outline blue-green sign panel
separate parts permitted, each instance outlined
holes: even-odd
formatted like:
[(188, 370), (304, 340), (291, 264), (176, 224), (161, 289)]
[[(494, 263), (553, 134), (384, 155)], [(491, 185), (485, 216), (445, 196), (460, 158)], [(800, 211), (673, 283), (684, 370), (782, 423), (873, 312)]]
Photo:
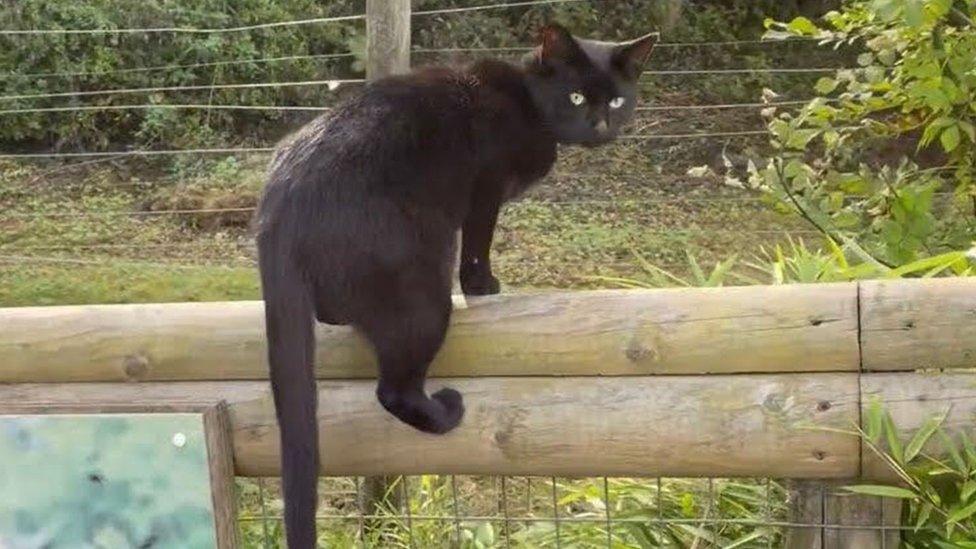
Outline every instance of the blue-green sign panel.
[(166, 548), (215, 548), (216, 543), (207, 454), (202, 416), (198, 414), (103, 414), (95, 415), (58, 415), (0, 416), (0, 549)]

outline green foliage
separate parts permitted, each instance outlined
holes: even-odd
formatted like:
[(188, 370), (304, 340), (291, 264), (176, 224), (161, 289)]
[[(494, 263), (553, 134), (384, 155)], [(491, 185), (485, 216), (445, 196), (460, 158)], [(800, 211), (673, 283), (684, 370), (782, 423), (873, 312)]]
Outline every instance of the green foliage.
[(833, 77), (820, 79), (815, 88), (820, 96), (796, 113), (777, 113), (773, 108), (765, 111), (777, 153), (762, 170), (753, 169), (750, 182), (780, 206), (798, 212), (818, 228), (837, 239), (850, 238), (885, 265), (898, 266), (947, 251), (968, 248), (976, 231), (976, 165), (976, 32), (972, 20), (976, 3), (945, 0), (860, 0), (826, 16), (828, 28), (821, 28), (801, 17), (788, 23), (769, 22), (769, 37), (816, 36), (828, 45), (856, 44), (863, 49), (857, 60), (859, 68), (839, 70)]
[[(364, 76), (365, 31), (363, 21), (345, 21), (227, 33), (154, 33), (67, 35), (0, 35), (0, 95), (26, 95), (115, 89), (353, 78)], [(758, 37), (765, 16), (790, 17), (798, 11), (798, 2), (758, 1), (623, 0), (612, 2), (589, 2), (414, 17), (413, 46), (419, 48), (526, 46), (532, 42), (541, 23), (558, 19), (579, 33), (609, 39), (625, 39), (654, 30), (663, 30), (671, 41), (714, 41)], [(306, 120), (308, 115), (270, 111), (178, 110), (160, 108), (5, 114), (0, 129), (0, 144), (22, 147), (93, 148), (144, 146), (175, 148), (214, 145), (218, 143), (266, 140)], [(12, 29), (68, 29), (182, 27), (221, 28), (363, 13), (364, 0), (240, 0), (184, 0), (151, 4), (134, 0), (25, 0), (6, 3), (0, 11), (0, 27)], [(24, 108), (150, 104), (330, 105), (341, 95), (322, 86), (232, 90), (171, 91), (80, 97), (37, 98), (0, 101), (0, 110)], [(648, 91), (693, 93), (728, 100), (749, 98), (762, 84), (788, 86), (792, 80), (755, 74), (707, 80), (692, 88), (684, 79), (647, 83)], [(764, 68), (775, 61), (761, 50), (734, 51), (722, 49), (709, 53), (713, 66), (737, 64)], [(687, 60), (681, 51), (657, 51), (655, 61), (662, 68), (680, 68)], [(416, 0), (413, 7), (417, 11), (472, 5), (458, 0)], [(347, 52), (354, 57), (242, 62), (250, 60)], [(460, 60), (456, 57), (416, 53), (413, 64)], [(802, 0), (818, 11), (824, 0)]]
[[(343, 22), (220, 34), (153, 33), (70, 35), (0, 35), (0, 96), (57, 93), (73, 90), (95, 90), (341, 78), (355, 74), (348, 58), (334, 60), (306, 59), (269, 63), (231, 63), (227, 62), (273, 57), (344, 52), (363, 32), (362, 22)], [(96, 0), (81, 2), (62, 0), (27, 0), (6, 3), (0, 11), (0, 27), (12, 29), (75, 29), (179, 27), (217, 28), (360, 13), (363, 2), (354, 0), (317, 1), (311, 0), (242, 0), (233, 3), (233, 9), (223, 0), (185, 0), (180, 2), (150, 3), (133, 0)], [(282, 117), (280, 113), (257, 111), (248, 112), (151, 109), (11, 114), (1, 115), (0, 143), (39, 143), (66, 146), (105, 147), (109, 144), (165, 144), (169, 148), (214, 143), (214, 135), (227, 135), (253, 129)], [(315, 105), (331, 102), (335, 95), (323, 87), (142, 93), (74, 98), (24, 99), (0, 102), (0, 109), (52, 106), (181, 103)], [(213, 62), (217, 64), (203, 67), (169, 67)]]
[(912, 528), (903, 531), (903, 546), (910, 549), (976, 548), (976, 450), (972, 442), (972, 433), (966, 430), (951, 433), (943, 426), (949, 411), (928, 419), (923, 425), (913, 432), (906, 443), (888, 411), (884, 409), (878, 399), (874, 399), (863, 412), (864, 429), (857, 430), (868, 448), (887, 465), (900, 481), (900, 486), (878, 485), (856, 485), (845, 488), (853, 493), (899, 498), (907, 501), (902, 523)]
[(851, 240), (843, 247), (827, 238), (827, 250), (821, 248), (811, 249), (802, 240), (789, 238), (786, 247), (777, 244), (770, 250), (762, 248), (760, 254), (748, 261), (739, 261), (736, 255), (718, 263), (706, 274), (693, 255), (688, 255), (690, 277), (684, 277), (659, 267), (646, 259), (638, 251), (632, 251), (642, 270), (639, 276), (631, 278), (609, 277), (591, 277), (591, 279), (606, 285), (628, 288), (649, 288), (674, 286), (689, 287), (713, 287), (731, 284), (777, 284), (834, 282), (884, 278), (929, 277), (941, 275), (972, 276), (976, 270), (973, 265), (976, 248), (967, 252), (955, 251), (924, 258), (893, 268), (878, 262)]
[[(364, 523), (365, 546), (390, 548), (427, 547), (457, 547), (461, 549), (476, 549), (576, 547), (609, 547), (617, 548), (684, 547), (761, 547), (781, 545), (781, 530), (762, 524), (784, 520), (788, 515), (786, 490), (778, 483), (740, 479), (662, 479), (660, 483), (652, 479), (580, 479), (556, 479), (554, 492), (550, 479), (510, 478), (502, 485), (493, 477), (457, 477), (427, 475), (398, 479), (389, 485), (388, 499)], [(320, 528), (320, 544), (331, 547), (358, 546), (355, 521), (349, 529), (329, 521)], [(262, 509), (252, 479), (239, 479), (245, 516)], [(261, 546), (264, 526), (254, 520), (242, 523), (242, 534), (248, 546)], [(276, 492), (264, 506), (273, 513), (281, 513), (280, 493)], [(280, 536), (280, 522), (269, 523), (269, 538)], [(319, 511), (326, 516), (338, 510), (327, 502)], [(503, 510), (500, 489), (506, 490), (506, 506)], [(554, 513), (560, 517), (558, 544)], [(396, 501), (404, 492), (404, 482), (408, 482), (405, 501)], [(608, 513), (612, 522), (607, 530)]]

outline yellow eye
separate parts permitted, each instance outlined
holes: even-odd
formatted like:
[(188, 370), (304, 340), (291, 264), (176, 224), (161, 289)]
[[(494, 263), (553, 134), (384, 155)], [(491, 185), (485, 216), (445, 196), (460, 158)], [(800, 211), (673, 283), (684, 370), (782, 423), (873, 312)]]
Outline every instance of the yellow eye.
[(624, 97), (616, 97), (609, 102), (610, 109), (619, 109), (625, 104), (626, 100)]
[(570, 100), (573, 105), (579, 106), (585, 103), (586, 99), (584, 95), (578, 92), (570, 93)]

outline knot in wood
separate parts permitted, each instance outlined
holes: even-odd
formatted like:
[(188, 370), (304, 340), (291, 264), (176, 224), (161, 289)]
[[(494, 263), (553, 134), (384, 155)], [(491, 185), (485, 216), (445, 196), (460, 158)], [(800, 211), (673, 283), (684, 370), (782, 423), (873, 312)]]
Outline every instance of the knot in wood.
[(123, 361), (123, 370), (127, 379), (134, 380), (140, 380), (144, 378), (149, 369), (149, 359), (143, 355), (127, 355)]
[(625, 355), (630, 362), (637, 363), (649, 357), (653, 360), (657, 360), (657, 352), (651, 347), (645, 345), (635, 338), (630, 341), (625, 351)]

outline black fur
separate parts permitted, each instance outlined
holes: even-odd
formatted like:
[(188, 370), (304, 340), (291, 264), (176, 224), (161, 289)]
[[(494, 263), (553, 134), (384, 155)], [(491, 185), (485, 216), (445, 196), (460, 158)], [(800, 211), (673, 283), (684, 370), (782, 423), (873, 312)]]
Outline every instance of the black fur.
[[(313, 319), (332, 324), (351, 324), (372, 343), (380, 366), (377, 396), (383, 407), (402, 421), (427, 433), (445, 433), (459, 424), (464, 410), (460, 393), (446, 388), (428, 397), (424, 389), (427, 368), (443, 342), (452, 308), (450, 296), (456, 231), (463, 230), (461, 281), (465, 294), (497, 294), (500, 285), (491, 270), (488, 254), (500, 205), (543, 177), (555, 162), (557, 143), (599, 144), (610, 141), (633, 115), (637, 76), (655, 40), (651, 35), (624, 45), (574, 39), (558, 25), (544, 28), (540, 47), (519, 67), (497, 61), (484, 61), (462, 71), (430, 67), (408, 75), (378, 80), (330, 115), (314, 120), (280, 147), (271, 166), (268, 184), (257, 215), (257, 236), (265, 304), (271, 380), (280, 430), (287, 539), (290, 549), (314, 548), (318, 460)], [(569, 97), (577, 92), (586, 98), (578, 105)]]

